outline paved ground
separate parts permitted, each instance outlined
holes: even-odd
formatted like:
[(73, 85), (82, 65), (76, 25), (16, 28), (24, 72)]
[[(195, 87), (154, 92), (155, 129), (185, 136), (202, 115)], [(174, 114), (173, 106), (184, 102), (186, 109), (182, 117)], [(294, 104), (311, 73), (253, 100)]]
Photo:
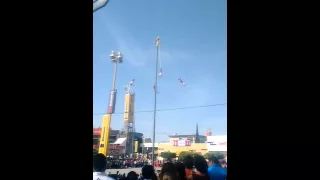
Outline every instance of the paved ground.
[[(120, 174), (126, 173), (126, 174), (131, 171), (134, 171), (139, 174), (141, 173), (141, 168), (129, 168), (125, 169), (107, 169), (106, 171), (107, 175), (110, 171), (112, 175), (113, 174), (117, 174), (116, 173), (118, 170)], [(161, 168), (159, 167), (155, 168), (158, 170), (161, 170)]]

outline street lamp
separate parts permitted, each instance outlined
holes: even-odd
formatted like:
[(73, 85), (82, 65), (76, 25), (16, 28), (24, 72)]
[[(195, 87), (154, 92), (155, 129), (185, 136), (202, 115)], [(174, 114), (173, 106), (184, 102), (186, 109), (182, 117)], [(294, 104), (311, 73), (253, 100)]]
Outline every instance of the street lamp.
[(108, 153), (108, 144), (111, 120), (112, 114), (113, 114), (115, 110), (116, 98), (116, 91), (115, 87), (116, 79), (117, 67), (118, 63), (122, 63), (123, 61), (123, 54), (122, 56), (121, 52), (115, 53), (113, 50), (110, 56), (111, 62), (114, 63), (113, 81), (112, 86), (109, 97), (109, 101), (107, 110), (107, 114), (103, 116), (102, 125), (101, 139), (100, 140), (99, 153), (103, 153), (106, 157)]
[[(112, 86), (112, 87), (109, 98), (109, 102), (107, 112), (110, 117), (109, 126), (110, 128), (112, 114), (113, 114), (115, 110), (116, 100), (116, 92), (117, 92), (115, 88), (116, 81), (117, 67), (118, 63), (122, 63), (123, 61), (123, 54), (122, 56), (121, 52), (115, 53), (113, 50), (110, 55), (110, 59), (112, 63), (114, 63), (113, 81)], [(106, 143), (106, 149), (108, 149), (108, 143)], [(108, 138), (107, 141), (109, 138), (108, 136)]]
[(93, 0), (93, 13), (102, 8), (110, 1), (108, 0)]
[(111, 62), (114, 63), (114, 70), (113, 79), (112, 90), (115, 90), (116, 77), (117, 67), (118, 63), (123, 63), (123, 56), (121, 52), (115, 53), (113, 50), (110, 55)]

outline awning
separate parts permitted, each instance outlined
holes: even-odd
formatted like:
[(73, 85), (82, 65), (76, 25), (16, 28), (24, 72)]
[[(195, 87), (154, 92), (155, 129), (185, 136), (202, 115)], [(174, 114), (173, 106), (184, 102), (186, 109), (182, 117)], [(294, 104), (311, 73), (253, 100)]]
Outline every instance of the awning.
[(126, 139), (127, 138), (119, 138), (113, 143), (112, 144), (122, 145), (125, 145)]

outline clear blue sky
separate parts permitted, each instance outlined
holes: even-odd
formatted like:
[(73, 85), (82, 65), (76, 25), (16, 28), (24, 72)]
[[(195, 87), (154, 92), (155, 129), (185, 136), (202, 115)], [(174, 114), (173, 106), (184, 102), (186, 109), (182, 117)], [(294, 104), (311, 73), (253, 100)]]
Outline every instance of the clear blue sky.
[[(163, 0), (159, 1), (149, 0), (111, 0), (107, 6), (93, 14), (93, 114), (106, 113), (110, 89), (112, 85), (113, 64), (109, 60), (110, 50), (122, 51), (124, 56), (124, 63), (119, 65), (116, 86), (118, 90), (116, 108), (116, 112), (124, 112), (124, 86), (129, 83), (132, 78), (136, 77), (135, 87), (136, 97), (135, 111), (153, 110), (154, 100), (154, 93), (153, 88), (155, 72), (156, 50), (154, 41), (158, 35), (161, 39), (160, 56), (161, 66), (163, 70), (163, 77), (158, 82), (158, 109), (176, 108), (190, 106), (200, 106), (204, 105), (226, 103), (227, 98), (227, 23), (226, 0), (203, 0), (199, 1), (183, 0)], [(227, 134), (227, 106), (218, 106), (202, 108), (172, 111), (157, 112), (156, 135), (156, 142), (168, 140), (168, 135), (175, 133), (182, 134), (194, 134), (197, 121), (199, 125), (199, 133), (205, 135), (206, 129), (211, 128), (213, 135)], [(144, 133), (144, 137), (152, 137), (153, 112), (148, 113), (136, 113), (135, 117), (136, 123), (136, 131)], [(123, 129), (123, 115), (115, 114), (112, 118), (111, 129)], [(101, 126), (102, 115), (93, 115), (93, 127)], [(179, 76), (186, 82), (185, 88), (178, 81)]]

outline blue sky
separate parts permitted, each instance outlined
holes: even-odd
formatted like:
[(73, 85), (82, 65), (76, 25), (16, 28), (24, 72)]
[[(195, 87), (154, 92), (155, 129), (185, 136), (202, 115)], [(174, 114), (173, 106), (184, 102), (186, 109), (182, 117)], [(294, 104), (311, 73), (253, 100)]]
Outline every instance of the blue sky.
[[(184, 0), (163, 0), (159, 1), (145, 0), (130, 1), (126, 0), (111, 0), (107, 6), (94, 13), (93, 19), (93, 127), (101, 126), (102, 116), (98, 113), (106, 113), (109, 95), (112, 84), (113, 65), (108, 58), (111, 50), (124, 52), (124, 63), (118, 66), (116, 87), (118, 91), (116, 107), (116, 112), (124, 112), (124, 86), (129, 83), (132, 78), (136, 77), (134, 90), (136, 94), (135, 111), (153, 110), (154, 94), (153, 88), (155, 72), (156, 50), (154, 41), (158, 35), (161, 39), (160, 52), (160, 60), (163, 71), (163, 77), (158, 82), (158, 109), (163, 109), (226, 103), (227, 96), (227, 23), (226, 0), (204, 0), (198, 1)], [(156, 135), (156, 142), (168, 140), (168, 135), (175, 133), (182, 134), (194, 134), (197, 121), (199, 125), (199, 133), (205, 135), (206, 129), (211, 128), (213, 135), (227, 134), (227, 106), (215, 106), (202, 108), (172, 111), (157, 112)], [(144, 133), (144, 137), (152, 137), (153, 112), (135, 114), (135, 121), (136, 131)], [(114, 114), (112, 118), (111, 129), (121, 129), (124, 123), (122, 114)], [(178, 80), (179, 76), (185, 81), (186, 87), (182, 86)]]

